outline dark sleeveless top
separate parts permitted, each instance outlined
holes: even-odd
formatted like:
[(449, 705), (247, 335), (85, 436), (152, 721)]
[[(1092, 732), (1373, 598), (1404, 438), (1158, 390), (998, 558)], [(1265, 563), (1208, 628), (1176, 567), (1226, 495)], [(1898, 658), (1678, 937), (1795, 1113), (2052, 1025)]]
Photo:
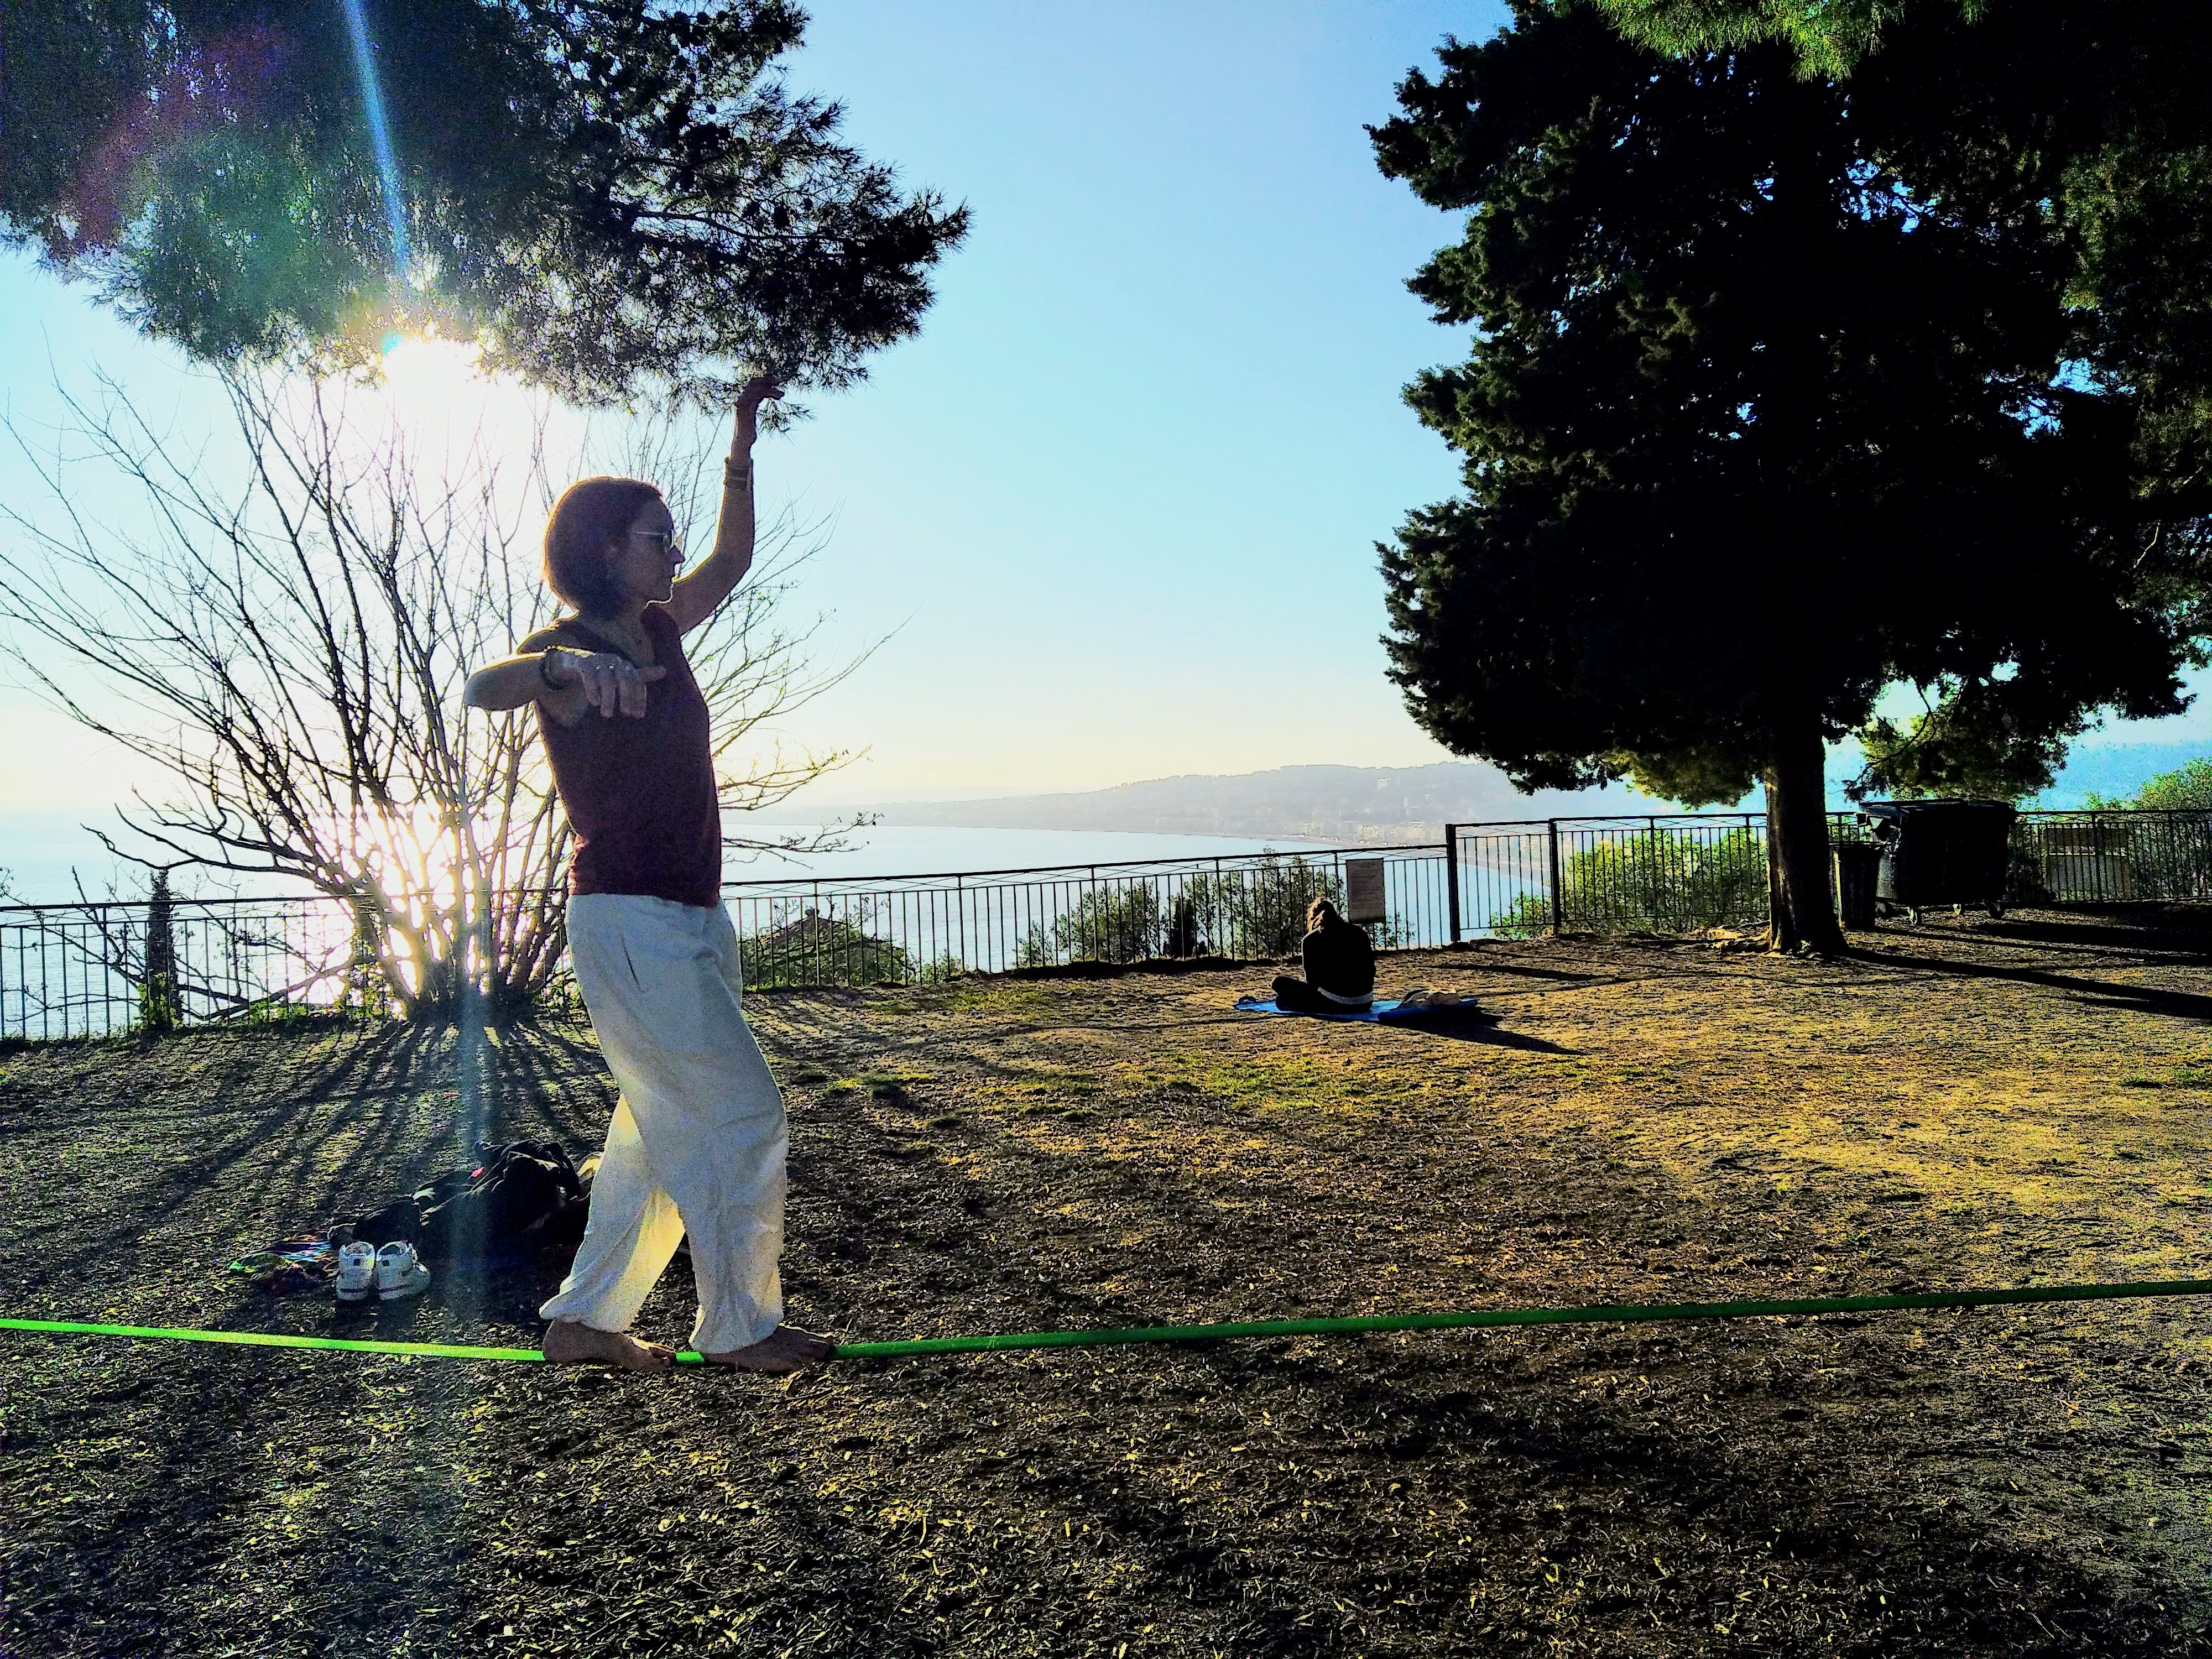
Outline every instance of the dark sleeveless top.
[[(538, 709), (538, 721), (558, 794), (575, 836), (571, 892), (643, 895), (705, 908), (720, 902), (722, 846), (708, 708), (681, 649), (680, 635), (665, 606), (647, 605), (641, 620), (666, 677), (648, 684), (647, 713), (641, 719), (588, 709), (574, 726), (563, 726)], [(631, 657), (623, 647), (572, 616), (532, 635), (518, 647), (518, 654), (558, 646)]]

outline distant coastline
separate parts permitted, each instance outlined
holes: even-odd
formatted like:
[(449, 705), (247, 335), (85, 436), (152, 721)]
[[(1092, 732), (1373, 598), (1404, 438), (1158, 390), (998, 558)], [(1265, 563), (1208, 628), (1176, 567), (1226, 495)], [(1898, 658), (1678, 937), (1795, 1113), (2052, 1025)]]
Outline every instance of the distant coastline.
[[(1445, 824), (1679, 811), (1682, 808), (1620, 786), (1583, 791), (1520, 792), (1498, 769), (1477, 762), (1447, 762), (1402, 769), (1306, 764), (1243, 775), (1186, 775), (1085, 791), (998, 795), (959, 800), (903, 801), (860, 807), (884, 825), (1047, 830), (1125, 831), (1158, 834), (1292, 838), (1321, 844), (1382, 844), (1438, 839)], [(2078, 749), (2051, 787), (2029, 805), (2063, 810), (2081, 806), (2091, 795), (2124, 799), (2149, 779), (2205, 755), (2211, 744), (2181, 741)], [(1831, 805), (1846, 805), (1840, 790), (1853, 768), (1829, 779)], [(1742, 810), (1758, 810), (1756, 793), (1740, 805)]]
[[(867, 812), (881, 830), (848, 837), (846, 849), (793, 858), (732, 856), (726, 874), (735, 881), (817, 875), (823, 878), (1132, 860), (1249, 851), (1439, 841), (1444, 824), (1679, 811), (1625, 788), (1521, 794), (1496, 769), (1474, 762), (1409, 768), (1291, 767), (1255, 774), (1164, 778), (1098, 790), (878, 805), (789, 802), (757, 819), (733, 814), (725, 827), (732, 836), (779, 839)], [(110, 854), (88, 826), (120, 830), (112, 805), (0, 803), (0, 864), (21, 901), (64, 903), (79, 896), (136, 898), (144, 892), (146, 871)], [(2124, 799), (2148, 780), (2208, 754), (2212, 743), (2112, 744), (2078, 750), (2053, 787), (2031, 805), (2069, 810), (2091, 796)], [(1830, 805), (1844, 808), (1840, 776), (1830, 777)], [(222, 884), (187, 876), (186, 888), (219, 890)], [(259, 878), (246, 884), (253, 890), (273, 890), (276, 884)]]
[(1097, 790), (946, 801), (900, 801), (867, 809), (886, 825), (1060, 830), (1073, 830), (1295, 839), (1329, 845), (1437, 840), (1447, 823), (1674, 810), (1620, 786), (1590, 791), (1521, 793), (1498, 769), (1476, 762), (1448, 762), (1402, 769), (1309, 764), (1232, 775), (1191, 775), (1140, 781)]

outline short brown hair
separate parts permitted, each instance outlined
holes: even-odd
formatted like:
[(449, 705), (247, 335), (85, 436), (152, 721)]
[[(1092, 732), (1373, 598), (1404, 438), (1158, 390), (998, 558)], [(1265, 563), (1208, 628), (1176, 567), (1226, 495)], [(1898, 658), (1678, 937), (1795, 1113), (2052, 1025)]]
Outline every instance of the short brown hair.
[(1332, 902), (1326, 896), (1316, 896), (1310, 906), (1307, 915), (1307, 925), (1309, 931), (1317, 931), (1330, 923), (1342, 924), (1344, 919)]
[(626, 534), (638, 515), (649, 504), (662, 499), (660, 490), (652, 483), (632, 478), (607, 476), (582, 479), (567, 488), (550, 517), (544, 538), (544, 575), (549, 587), (578, 614), (599, 617), (611, 615), (621, 608), (623, 597), (609, 564), (608, 548)]

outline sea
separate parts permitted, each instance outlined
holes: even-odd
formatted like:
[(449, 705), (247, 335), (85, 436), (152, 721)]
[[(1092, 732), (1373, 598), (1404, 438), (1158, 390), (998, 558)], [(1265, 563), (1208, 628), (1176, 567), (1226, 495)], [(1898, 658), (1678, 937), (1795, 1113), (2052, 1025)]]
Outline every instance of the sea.
[[(1310, 848), (1315, 843), (1289, 839), (1121, 832), (881, 825), (842, 831), (830, 849), (803, 854), (732, 852), (725, 868), (727, 880), (892, 877), (1020, 870)], [(146, 870), (112, 854), (93, 831), (100, 827), (127, 843), (112, 805), (0, 805), (0, 874), (16, 902), (143, 897), (149, 880)], [(2077, 808), (2093, 794), (2124, 797), (2149, 778), (2203, 755), (2205, 744), (2192, 742), (2079, 749), (2052, 788), (2032, 805)], [(179, 891), (276, 896), (300, 890), (267, 877), (216, 878), (204, 874), (180, 878)], [(801, 823), (757, 822), (734, 816), (725, 821), (728, 834), (764, 842), (812, 838), (823, 826)], [(1829, 781), (1829, 803), (1844, 807), (1840, 775)]]
[[(734, 881), (891, 877), (1066, 867), (1310, 848), (1315, 843), (1290, 839), (1096, 831), (873, 826), (838, 830), (829, 848), (803, 853), (732, 850), (726, 864), (726, 879)], [(149, 882), (147, 870), (113, 855), (93, 831), (103, 828), (122, 845), (129, 842), (111, 806), (0, 806), (0, 866), (14, 902), (28, 903), (143, 897)], [(276, 896), (300, 890), (269, 877), (202, 875), (178, 884), (180, 890)], [(728, 834), (763, 842), (813, 841), (825, 825), (761, 822), (734, 817), (725, 821)]]

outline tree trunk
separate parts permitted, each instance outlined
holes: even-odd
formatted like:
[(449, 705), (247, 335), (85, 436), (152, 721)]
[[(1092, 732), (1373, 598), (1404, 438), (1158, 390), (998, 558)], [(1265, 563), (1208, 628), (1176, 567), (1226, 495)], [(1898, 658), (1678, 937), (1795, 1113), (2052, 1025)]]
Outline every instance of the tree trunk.
[(1785, 952), (1807, 946), (1825, 953), (1839, 953), (1846, 948), (1831, 891), (1831, 858), (1825, 799), (1825, 751), (1817, 722), (1810, 719), (1778, 728), (1771, 732), (1764, 776), (1770, 880), (1769, 950)]

